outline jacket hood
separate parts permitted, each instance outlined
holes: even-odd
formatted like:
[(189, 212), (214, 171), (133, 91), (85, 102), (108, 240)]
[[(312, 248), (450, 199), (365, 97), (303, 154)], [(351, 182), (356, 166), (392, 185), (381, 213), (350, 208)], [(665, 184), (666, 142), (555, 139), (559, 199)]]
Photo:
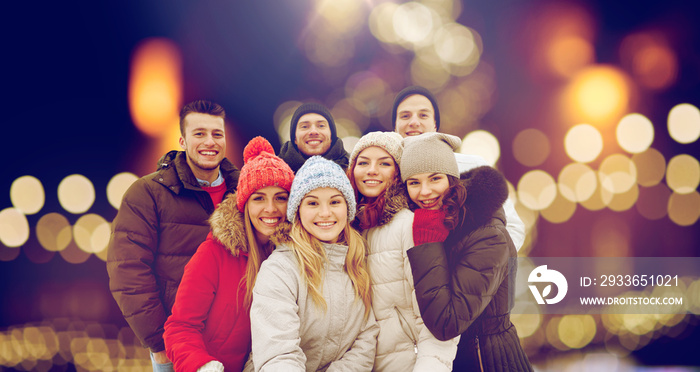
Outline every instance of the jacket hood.
[(240, 252), (248, 252), (248, 247), (245, 231), (244, 218), (243, 213), (238, 210), (236, 200), (236, 194), (229, 194), (219, 205), (209, 219), (212, 236), (216, 239), (231, 252), (234, 256), (238, 256)]
[[(172, 150), (163, 155), (158, 161), (155, 180), (164, 185), (174, 192), (179, 194), (183, 188), (193, 190), (202, 191), (202, 190), (187, 161), (187, 156), (185, 151)], [(236, 189), (240, 172), (236, 166), (224, 157), (219, 166), (220, 171), (226, 183), (227, 192), (233, 193)]]
[(157, 170), (160, 170), (164, 168), (169, 166), (172, 162), (174, 162), (176, 158), (179, 151), (175, 150), (171, 150), (162, 156), (158, 161), (157, 166)]
[(291, 222), (285, 221), (279, 224), (275, 230), (275, 232), (270, 236), (270, 240), (275, 246), (289, 244), (292, 240), (290, 234), (289, 236), (292, 226)]
[[(506, 181), (502, 174), (497, 170), (489, 166), (480, 166), (465, 172), (460, 175), (460, 180), (467, 190), (467, 196), (465, 204), (466, 215), (461, 225), (471, 231), (487, 223), (502, 206), (508, 196), (508, 189)], [(495, 217), (502, 219), (505, 224), (505, 218), (502, 214)]]
[(391, 221), (397, 213), (404, 209), (408, 209), (408, 197), (405, 185), (405, 183), (399, 181), (393, 183), (387, 190), (384, 195), (385, 201), (384, 209), (381, 217), (377, 226), (381, 226)]
[[(281, 148), (278, 156), (284, 160), (290, 167), (295, 174), (297, 172), (309, 157), (302, 154), (296, 147), (293, 140), (284, 143)], [(344, 145), (341, 139), (337, 138), (335, 142), (332, 143), (330, 148), (325, 154), (321, 155), (324, 158), (332, 161), (340, 165), (343, 170), (346, 170), (348, 166), (349, 155), (347, 151), (345, 150)]]

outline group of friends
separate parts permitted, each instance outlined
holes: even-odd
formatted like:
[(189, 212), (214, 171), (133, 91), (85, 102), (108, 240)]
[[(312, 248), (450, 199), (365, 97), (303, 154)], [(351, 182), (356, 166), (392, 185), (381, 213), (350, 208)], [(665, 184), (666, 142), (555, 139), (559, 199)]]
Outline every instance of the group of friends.
[(533, 371), (510, 318), (516, 268), (514, 262), (525, 235), (524, 226), (512, 205), (504, 177), (481, 158), (453, 152), (461, 146), (460, 138), (440, 132), (440, 112), (434, 95), (423, 87), (410, 86), (397, 94), (392, 111), (395, 132), (372, 132), (361, 137), (350, 154), (345, 149), (328, 108), (316, 103), (303, 103), (292, 116), (289, 142), (284, 143), (277, 155), (268, 140), (256, 136), (245, 147), (240, 171), (227, 159), (223, 107), (203, 99), (187, 104), (180, 113), (181, 151), (170, 151), (159, 160), (157, 171), (137, 180), (125, 194), (112, 227), (107, 263), (112, 293), (131, 329), (149, 350), (154, 371)]

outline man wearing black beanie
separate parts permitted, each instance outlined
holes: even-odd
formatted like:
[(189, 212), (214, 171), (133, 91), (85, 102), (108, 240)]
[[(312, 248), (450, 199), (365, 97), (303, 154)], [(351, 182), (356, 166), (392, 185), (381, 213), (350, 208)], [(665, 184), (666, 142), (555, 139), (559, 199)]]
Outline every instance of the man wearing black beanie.
[[(409, 86), (398, 93), (394, 101), (392, 112), (392, 120), (394, 127), (394, 131), (405, 137), (417, 135), (428, 132), (438, 132), (440, 125), (440, 113), (436, 97), (426, 88), (419, 86)], [(525, 241), (525, 226), (515, 210), (513, 201), (507, 199), (503, 206), (506, 214), (507, 224), (507, 229), (518, 251)], [(455, 153), (460, 174), (479, 166), (488, 165), (486, 161), (480, 156), (460, 153)]]
[(349, 154), (344, 148), (342, 141), (337, 135), (334, 120), (330, 112), (325, 106), (315, 103), (303, 103), (293, 114), (290, 127), (290, 141), (284, 143), (278, 156), (284, 160), (295, 173), (310, 156), (319, 155), (338, 164), (345, 170), (348, 165)]
[(392, 121), (395, 131), (403, 137), (418, 135), (427, 132), (432, 132), (439, 131), (440, 121), (440, 114), (436, 98), (430, 91), (423, 87), (419, 86), (409, 86), (398, 93), (394, 101), (392, 113)]

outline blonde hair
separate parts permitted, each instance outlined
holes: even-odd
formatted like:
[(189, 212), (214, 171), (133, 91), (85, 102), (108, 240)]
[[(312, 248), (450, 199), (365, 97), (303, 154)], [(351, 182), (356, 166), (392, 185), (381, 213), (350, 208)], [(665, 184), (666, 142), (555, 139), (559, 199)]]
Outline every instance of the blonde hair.
[[(256, 231), (252, 224), (249, 216), (248, 203), (246, 203), (244, 210), (244, 227), (248, 250), (248, 256), (246, 268), (245, 280), (246, 292), (244, 301), (246, 308), (250, 307), (252, 300), (252, 291), (261, 265), (264, 260), (268, 258), (272, 251), (273, 245), (269, 242), (263, 246), (259, 245), (255, 232)], [(243, 285), (243, 279), (242, 277), (240, 285)]]
[[(322, 284), (323, 266), (326, 259), (325, 250), (322, 246), (320, 241), (303, 228), (298, 213), (289, 235), (293, 242), (292, 249), (300, 267), (300, 271), (307, 285), (308, 291), (313, 301), (326, 311), (327, 305), (322, 293)], [(347, 223), (339, 237), (338, 243), (342, 243), (348, 245), (348, 252), (346, 256), (344, 268), (349, 276), (355, 291), (356, 299), (360, 299), (365, 307), (365, 320), (371, 310), (371, 298), (370, 281), (366, 261), (366, 244), (363, 237)]]

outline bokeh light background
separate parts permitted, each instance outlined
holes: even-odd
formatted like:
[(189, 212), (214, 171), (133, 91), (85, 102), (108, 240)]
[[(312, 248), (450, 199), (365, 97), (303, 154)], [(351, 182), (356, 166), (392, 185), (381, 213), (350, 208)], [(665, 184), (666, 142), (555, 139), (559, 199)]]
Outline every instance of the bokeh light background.
[[(700, 133), (700, 6), (684, 1), (535, 1), (461, 2), (454, 0), (381, 1), (377, 0), (263, 0), (255, 1), (6, 3), (3, 31), (3, 164), (0, 201), (0, 370), (71, 370), (137, 371), (150, 369), (148, 356), (126, 324), (110, 294), (104, 262), (110, 227), (125, 189), (137, 178), (154, 171), (157, 160), (166, 150), (177, 149), (179, 107), (192, 99), (206, 98), (221, 103), (227, 111), (228, 158), (241, 167), (243, 146), (255, 135), (264, 135), (277, 148), (288, 139), (289, 117), (301, 101), (315, 100), (331, 108), (348, 150), (364, 132), (392, 129), (390, 110), (395, 93), (410, 84), (424, 85), (436, 93), (440, 104), (443, 131), (465, 139), (461, 152), (479, 154), (505, 174), (517, 209), (528, 230), (521, 256), (582, 257), (592, 256), (687, 257), (700, 254), (700, 210), (698, 144)], [(674, 315), (513, 315), (522, 342), (537, 371), (648, 370), (676, 365), (677, 370), (694, 370), (699, 364), (700, 280), (687, 277), (679, 288), (690, 295), (693, 313)]]

